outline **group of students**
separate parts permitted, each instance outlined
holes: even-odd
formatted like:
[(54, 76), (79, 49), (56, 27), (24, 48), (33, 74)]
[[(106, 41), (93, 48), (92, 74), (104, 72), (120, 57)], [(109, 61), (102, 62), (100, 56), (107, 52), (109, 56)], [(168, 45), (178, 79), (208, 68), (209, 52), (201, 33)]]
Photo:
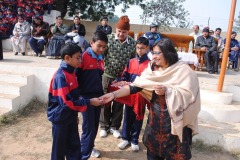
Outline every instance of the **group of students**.
[[(75, 144), (75, 159), (88, 159), (92, 154), (96, 154), (94, 150), (94, 141), (96, 137), (98, 129), (102, 102), (101, 99), (97, 99), (93, 97), (99, 97), (103, 95), (102, 79), (102, 75), (104, 71), (104, 64), (102, 55), (105, 50), (108, 40), (106, 34), (101, 31), (96, 31), (90, 43), (91, 46), (82, 54), (80, 47), (73, 43), (67, 43), (61, 50), (61, 55), (63, 60), (60, 65), (60, 69), (55, 74), (50, 86), (49, 97), (48, 118), (53, 124), (53, 142), (52, 159), (61, 159), (66, 152), (66, 159), (70, 158), (71, 155), (68, 149), (72, 148)], [(134, 151), (139, 151), (138, 140), (142, 126), (145, 107), (146, 103), (141, 103), (141, 106), (126, 106), (125, 109), (122, 136), (123, 141), (119, 144), (119, 148), (123, 149), (131, 142)], [(136, 48), (137, 56), (129, 61), (122, 78), (118, 80), (132, 82), (147, 66), (149, 61), (147, 55), (149, 40), (141, 36), (137, 41)], [(81, 142), (77, 136), (73, 141), (73, 135), (78, 134), (77, 125), (77, 111), (82, 112), (82, 131)], [(140, 107), (142, 111), (141, 117), (138, 117), (133, 110)], [(139, 95), (137, 99), (142, 102), (145, 99)], [(68, 129), (71, 130), (71, 126), (76, 129), (67, 134)], [(67, 129), (64, 133), (60, 130), (66, 127)], [(77, 81), (72, 79), (77, 75)], [(140, 67), (140, 70), (136, 71), (136, 67)], [(74, 68), (78, 69), (74, 75)], [(81, 94), (80, 98), (76, 97)], [(79, 158), (81, 154), (83, 158)]]
[[(86, 49), (83, 54), (80, 47), (75, 43), (66, 43), (62, 48), (60, 52), (62, 60), (59, 68), (54, 75), (51, 81), (49, 91), (49, 99), (47, 113), (48, 118), (52, 123), (52, 136), (53, 138), (51, 160), (61, 160), (65, 159), (83, 160), (87, 159), (91, 156), (96, 157), (100, 157), (100, 152), (94, 149), (94, 143), (100, 123), (100, 136), (104, 138), (109, 131), (117, 138), (122, 137), (122, 141), (118, 145), (119, 149), (124, 149), (130, 144), (133, 151), (139, 151), (139, 136), (141, 131), (146, 105), (150, 108), (149, 118), (157, 122), (149, 122), (145, 135), (145, 143), (148, 153), (148, 160), (155, 156), (163, 159), (181, 155), (187, 159), (191, 159), (190, 146), (192, 134), (191, 130), (182, 125), (178, 126), (184, 128), (176, 133), (175, 128), (171, 133), (170, 116), (167, 123), (163, 120), (161, 121), (163, 129), (165, 130), (165, 124), (168, 129), (163, 132), (159, 130), (158, 123), (159, 119), (155, 119), (160, 115), (154, 116), (157, 112), (150, 107), (155, 104), (160, 104), (164, 111), (166, 111), (166, 102), (162, 106), (164, 99), (158, 101), (158, 95), (165, 95), (167, 87), (159, 85), (150, 90), (155, 90), (153, 97), (154, 101), (146, 100), (146, 97), (139, 93), (142, 89), (129, 87), (131, 90), (123, 93), (127, 95), (131, 93), (130, 102), (125, 104), (124, 117), (121, 135), (118, 130), (121, 124), (123, 109), (123, 104), (120, 104), (122, 95), (117, 91), (111, 91), (112, 86), (116, 86), (122, 90), (121, 86), (131, 84), (146, 69), (150, 67), (152, 70), (156, 70), (163, 65), (164, 68), (177, 62), (178, 58), (172, 42), (168, 39), (158, 41), (152, 45), (155, 62), (153, 66), (147, 54), (149, 51), (149, 40), (145, 37), (141, 37), (136, 41), (127, 34), (130, 29), (129, 20), (127, 16), (121, 16), (116, 27), (116, 33), (108, 35), (102, 31), (96, 31), (90, 43), (90, 47)], [(78, 130), (78, 112), (82, 112), (82, 135), (80, 139)], [(157, 127), (157, 133), (153, 135), (148, 133), (151, 127)], [(191, 124), (196, 122), (196, 114), (192, 114)], [(169, 138), (163, 140), (163, 144), (157, 137), (161, 138), (162, 134)], [(167, 54), (175, 54), (171, 57), (167, 56)], [(194, 84), (197, 80), (194, 74)], [(187, 65), (188, 72), (192, 72)], [(181, 134), (184, 138), (184, 142), (182, 142)], [(168, 80), (165, 76), (164, 83)], [(156, 146), (155, 150), (151, 146)], [(180, 133), (180, 137), (176, 136)], [(175, 83), (170, 86), (175, 86)]]
[(24, 20), (25, 20), (31, 24), (34, 18), (38, 17), (42, 19), (43, 19), (44, 10), (45, 12), (46, 10), (48, 15), (50, 14), (53, 7), (53, 0), (44, 0), (46, 1), (40, 0), (6, 0), (2, 1), (2, 0), (0, 2), (0, 20), (1, 36), (4, 38), (9, 38), (12, 33), (14, 26), (17, 22), (18, 20), (18, 16), (22, 16)]
[[(74, 43), (67, 43), (61, 50), (61, 56), (63, 60), (61, 63), (60, 68), (55, 74), (50, 86), (49, 97), (48, 118), (53, 124), (53, 138), (52, 159), (62, 159), (59, 157), (69, 157), (67, 149), (74, 147), (71, 145), (77, 145), (75, 152), (76, 159), (87, 159), (92, 155), (99, 158), (99, 152), (94, 149), (94, 141), (96, 137), (99, 125), (102, 101), (93, 97), (99, 97), (103, 95), (102, 76), (104, 72), (104, 65), (103, 54), (107, 46), (108, 40), (107, 34), (102, 31), (99, 26), (98, 26), (94, 35), (90, 43), (90, 47), (82, 54), (80, 48)], [(124, 149), (130, 142), (134, 151), (139, 151), (138, 140), (142, 126), (145, 107), (147, 103), (145, 99), (139, 95), (135, 98), (137, 103), (133, 106), (126, 106), (125, 108), (122, 135), (123, 141), (117, 146), (121, 149)], [(116, 81), (123, 81), (132, 82), (147, 66), (149, 61), (147, 54), (149, 47), (149, 43), (148, 39), (144, 37), (140, 37), (136, 43), (136, 58), (131, 59), (128, 63), (122, 75), (122, 78), (116, 79)], [(81, 141), (77, 144), (75, 144), (79, 137), (77, 136), (75, 140), (67, 141), (72, 139), (72, 134), (76, 135), (79, 133), (69, 133), (69, 135), (60, 132), (61, 127), (67, 127), (74, 125), (77, 129), (77, 115), (76, 111), (82, 111), (82, 132)], [(135, 113), (136, 109), (141, 110), (141, 115)], [(75, 76), (77, 76), (77, 81), (71, 81)], [(81, 94), (80, 98), (73, 97)], [(78, 69), (74, 75), (74, 68)], [(81, 106), (81, 109), (77, 109), (77, 106)], [(65, 124), (66, 119), (68, 124)], [(65, 136), (64, 141), (62, 136)], [(68, 86), (71, 84), (72, 82), (72, 86)], [(76, 129), (75, 132), (79, 132)], [(74, 60), (76, 64), (73, 63)]]

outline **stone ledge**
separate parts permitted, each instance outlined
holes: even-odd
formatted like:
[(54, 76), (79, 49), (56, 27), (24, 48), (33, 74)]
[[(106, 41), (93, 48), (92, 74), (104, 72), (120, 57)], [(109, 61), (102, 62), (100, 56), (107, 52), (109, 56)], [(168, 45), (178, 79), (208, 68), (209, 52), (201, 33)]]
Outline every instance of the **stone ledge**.
[(233, 95), (233, 93), (221, 92), (214, 91), (210, 90), (202, 90), (201, 88), (200, 92), (201, 96), (201, 102), (205, 102), (219, 104), (224, 104), (228, 105), (232, 103)]

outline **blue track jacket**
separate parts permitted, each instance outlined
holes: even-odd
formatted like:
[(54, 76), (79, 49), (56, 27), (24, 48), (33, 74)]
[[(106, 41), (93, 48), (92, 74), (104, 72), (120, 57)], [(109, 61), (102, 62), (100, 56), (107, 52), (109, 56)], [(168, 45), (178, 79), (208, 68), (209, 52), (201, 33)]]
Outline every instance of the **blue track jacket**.
[(51, 81), (50, 85), (48, 98), (49, 98), (47, 113), (48, 119), (53, 123), (59, 123), (64, 124), (76, 120), (77, 112), (82, 112), (86, 110), (87, 106), (91, 104), (89, 99), (83, 99), (79, 94), (78, 88), (78, 84), (75, 72), (75, 68), (67, 64), (66, 62), (62, 61), (60, 65), (60, 67), (54, 75)]

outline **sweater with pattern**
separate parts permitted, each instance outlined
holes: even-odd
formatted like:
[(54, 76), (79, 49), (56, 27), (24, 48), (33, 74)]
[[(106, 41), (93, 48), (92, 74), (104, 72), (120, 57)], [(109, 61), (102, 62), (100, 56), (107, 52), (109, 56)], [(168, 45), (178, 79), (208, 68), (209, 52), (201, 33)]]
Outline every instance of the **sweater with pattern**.
[(108, 36), (108, 43), (106, 51), (104, 54), (104, 61), (105, 65), (104, 66), (104, 75), (110, 78), (114, 78), (121, 77), (121, 75), (125, 67), (130, 59), (135, 57), (135, 51), (136, 41), (132, 38), (129, 36), (128, 35), (128, 39), (126, 42), (122, 43), (117, 39), (115, 38), (115, 34), (111, 34), (109, 35)]

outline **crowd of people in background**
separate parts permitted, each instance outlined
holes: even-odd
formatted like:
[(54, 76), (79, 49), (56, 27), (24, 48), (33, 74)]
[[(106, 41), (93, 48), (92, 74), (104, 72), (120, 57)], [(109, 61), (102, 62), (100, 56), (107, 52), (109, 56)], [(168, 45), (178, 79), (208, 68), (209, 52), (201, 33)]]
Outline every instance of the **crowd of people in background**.
[(14, 26), (18, 21), (18, 16), (22, 16), (25, 20), (31, 24), (34, 18), (37, 17), (41, 18), (43, 21), (43, 16), (46, 10), (46, 15), (50, 14), (53, 7), (53, 0), (0, 0), (0, 26), (2, 33), (1, 33), (3, 38), (9, 38), (12, 33)]
[[(224, 48), (226, 43), (226, 37), (224, 40), (221, 36), (222, 29), (220, 28), (216, 28), (214, 32), (212, 29), (211, 31), (209, 27), (204, 27), (202, 31), (202, 33), (200, 33), (198, 25), (194, 25), (193, 28), (193, 32), (189, 34), (189, 35), (194, 37), (195, 43), (195, 48), (200, 50), (204, 52), (204, 57), (206, 68), (209, 74), (214, 74), (212, 73), (218, 74), (218, 66), (219, 58), (221, 58), (223, 53)], [(236, 31), (232, 31), (231, 36), (230, 45), (229, 62), (232, 66), (233, 71), (238, 71), (238, 61), (240, 54), (240, 46), (239, 42), (235, 39), (237, 35)]]

